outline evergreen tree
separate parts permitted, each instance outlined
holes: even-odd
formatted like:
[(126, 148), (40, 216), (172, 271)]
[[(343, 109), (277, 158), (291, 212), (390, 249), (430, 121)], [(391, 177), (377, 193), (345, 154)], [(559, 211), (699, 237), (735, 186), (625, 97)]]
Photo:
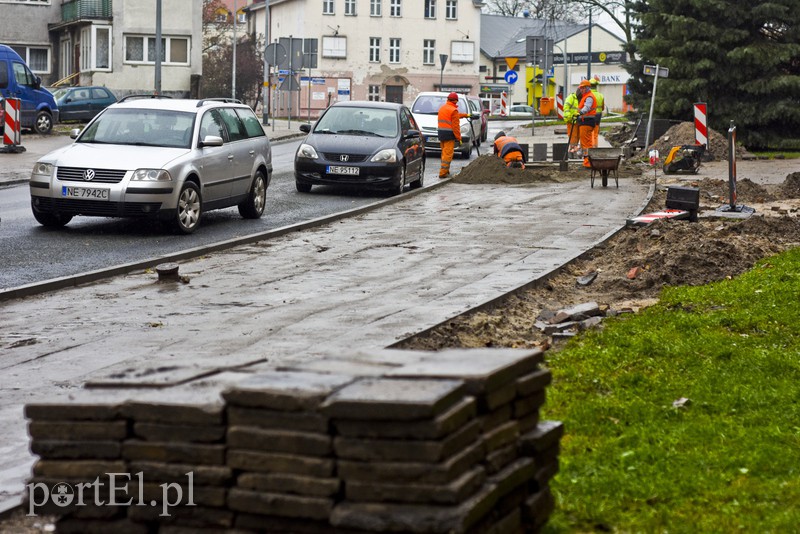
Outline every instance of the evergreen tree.
[[(777, 0), (761, 3), (738, 0), (650, 0), (638, 6), (642, 26), (637, 32), (634, 44), (645, 63), (669, 68), (669, 78), (659, 78), (654, 113), (657, 117), (692, 121), (694, 102), (706, 102), (708, 106), (708, 126), (724, 133), (732, 120), (737, 128), (737, 139), (751, 148), (800, 148), (800, 0)], [(633, 72), (640, 64), (630, 66), (632, 76), (641, 78), (641, 70)], [(631, 89), (640, 93), (647, 84), (637, 84)], [(647, 95), (637, 94), (634, 99), (640, 105)]]

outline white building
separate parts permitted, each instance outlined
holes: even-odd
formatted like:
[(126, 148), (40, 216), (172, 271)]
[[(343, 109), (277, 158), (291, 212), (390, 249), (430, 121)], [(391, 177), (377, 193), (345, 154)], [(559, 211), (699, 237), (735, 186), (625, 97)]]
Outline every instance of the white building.
[[(410, 104), (420, 91), (442, 90), (478, 94), (479, 44), (482, 0), (269, 0), (269, 41), (283, 40), (288, 47), (288, 38), (298, 39), (292, 43), (293, 52), (301, 46), (307, 63), (316, 64), (311, 69), (303, 68), (298, 74), (300, 91), (279, 91), (273, 100), (285, 109), (287, 95), (292, 94), (292, 108), (301, 116), (316, 116), (330, 104), (340, 100), (381, 100)], [(248, 31), (263, 38), (266, 27), (264, 1), (252, 4), (249, 8)], [(282, 66), (284, 81), (272, 78), (273, 87), (280, 88), (285, 81), (288, 67)], [(442, 70), (441, 55), (448, 57)]]

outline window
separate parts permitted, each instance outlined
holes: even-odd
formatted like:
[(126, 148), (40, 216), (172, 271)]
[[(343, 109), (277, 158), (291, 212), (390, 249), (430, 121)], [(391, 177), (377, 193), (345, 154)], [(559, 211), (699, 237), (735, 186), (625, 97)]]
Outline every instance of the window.
[(389, 63), (400, 63), (400, 38), (389, 38)]
[(330, 58), (346, 58), (346, 38), (337, 36), (324, 36), (322, 39), (322, 48), (323, 46), (322, 56)]
[(50, 73), (50, 52), (49, 48), (39, 47), (11, 46), (23, 59), (34, 73)]
[(335, 11), (334, 10), (334, 0), (323, 0), (323, 15), (333, 15)]
[(380, 97), (380, 85), (368, 85), (368, 101), (379, 101)]
[(355, 16), (356, 14), (356, 0), (345, 0), (345, 15), (348, 16)]
[(382, 16), (382, 0), (370, 0), (370, 16), (378, 17)]
[(451, 43), (451, 61), (455, 63), (470, 63), (474, 61), (474, 43), (466, 41), (455, 41)]
[(424, 39), (423, 42), (423, 64), (430, 65), (434, 64), (435, 60), (435, 40), (429, 39)]
[(401, 0), (390, 0), (390, 17), (401, 17)]
[[(154, 37), (142, 36), (133, 36), (129, 35), (125, 37), (125, 50), (124, 55), (126, 63), (155, 63), (156, 47), (156, 40)], [(189, 49), (189, 42), (188, 38), (178, 37), (163, 37), (162, 41), (161, 62), (165, 64), (188, 65), (189, 61), (188, 53)]]
[(215, 22), (220, 23), (225, 23), (228, 19), (228, 11), (224, 8), (220, 7), (222, 8), (217, 9), (216, 12)]
[(371, 37), (369, 40), (369, 62), (380, 62), (380, 53), (381, 39), (376, 37)]
[(448, 20), (453, 20), (457, 19), (457, 0), (446, 0), (445, 11), (445, 18)]
[(428, 19), (436, 19), (436, 0), (425, 0), (424, 5), (424, 17)]
[(245, 12), (239, 11), (236, 16), (236, 23), (239, 24), (245, 24), (247, 21), (247, 16)]

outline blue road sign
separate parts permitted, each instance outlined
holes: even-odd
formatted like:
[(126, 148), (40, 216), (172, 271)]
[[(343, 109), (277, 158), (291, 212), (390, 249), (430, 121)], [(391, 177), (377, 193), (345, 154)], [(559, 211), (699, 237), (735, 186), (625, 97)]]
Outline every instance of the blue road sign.
[(516, 71), (510, 70), (505, 73), (504, 79), (507, 83), (512, 84), (516, 83), (517, 79), (518, 79), (518, 75)]

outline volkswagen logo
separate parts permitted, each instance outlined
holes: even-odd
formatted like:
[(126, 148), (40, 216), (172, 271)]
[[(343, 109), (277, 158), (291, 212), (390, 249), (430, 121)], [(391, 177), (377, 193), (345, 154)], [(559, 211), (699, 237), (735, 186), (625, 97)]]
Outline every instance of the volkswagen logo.
[(347, 162), (349, 159), (349, 155), (345, 154), (341, 154), (343, 155), (340, 155), (340, 161), (343, 162)]
[(87, 169), (84, 173), (84, 180), (86, 181), (90, 181), (94, 179), (95, 177), (95, 171), (92, 169)]

